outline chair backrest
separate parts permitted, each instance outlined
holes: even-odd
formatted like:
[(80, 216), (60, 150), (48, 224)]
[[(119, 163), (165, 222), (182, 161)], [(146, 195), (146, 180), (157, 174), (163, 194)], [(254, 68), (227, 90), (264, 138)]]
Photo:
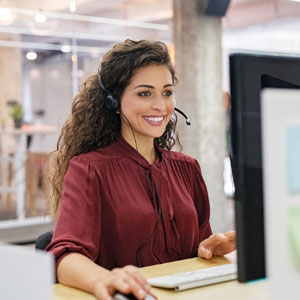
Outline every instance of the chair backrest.
[(53, 236), (53, 232), (51, 231), (49, 231), (42, 234), (36, 239), (35, 248), (35, 249), (44, 250), (51, 241)]

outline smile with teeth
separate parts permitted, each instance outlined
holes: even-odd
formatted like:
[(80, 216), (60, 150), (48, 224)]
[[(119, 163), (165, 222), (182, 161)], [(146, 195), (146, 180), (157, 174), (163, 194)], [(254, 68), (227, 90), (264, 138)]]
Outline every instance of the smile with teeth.
[(164, 120), (164, 116), (156, 116), (158, 117), (150, 116), (152, 117), (148, 116), (146, 117), (145, 115), (144, 119), (149, 123), (152, 125), (160, 125), (162, 124)]
[(144, 117), (145, 119), (153, 122), (158, 122), (162, 121), (164, 117), (162, 116), (160, 117)]

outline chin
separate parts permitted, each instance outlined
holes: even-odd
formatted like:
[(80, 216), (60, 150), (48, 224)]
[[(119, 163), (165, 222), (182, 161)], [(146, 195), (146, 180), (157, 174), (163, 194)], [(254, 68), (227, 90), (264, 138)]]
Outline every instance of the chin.
[(163, 135), (164, 131), (162, 131), (155, 134), (150, 135), (154, 138), (159, 138)]

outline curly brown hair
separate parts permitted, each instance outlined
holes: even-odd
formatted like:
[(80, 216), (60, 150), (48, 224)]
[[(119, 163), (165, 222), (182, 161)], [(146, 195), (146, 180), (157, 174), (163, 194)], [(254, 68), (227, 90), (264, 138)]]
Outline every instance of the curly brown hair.
[[(114, 142), (120, 133), (120, 126), (121, 124), (120, 115), (114, 111), (108, 110), (105, 106), (105, 101), (107, 94), (100, 87), (98, 81), (97, 74), (93, 74), (84, 82), (80, 88), (79, 94), (74, 99), (70, 115), (63, 127), (57, 143), (57, 148), (53, 153), (55, 158), (54, 161), (53, 171), (50, 176), (50, 180), (53, 189), (54, 205), (54, 212), (57, 213), (62, 191), (63, 180), (68, 168), (70, 160), (75, 156), (106, 146)], [(129, 85), (134, 72), (141, 68), (152, 64), (163, 65), (167, 66), (171, 74), (174, 85), (178, 81), (168, 53), (167, 46), (162, 42), (146, 40), (142, 40), (136, 41), (127, 39), (125, 42), (117, 44), (104, 55), (101, 65), (98, 71), (105, 87), (120, 101), (125, 88)], [(177, 118), (174, 113), (162, 136), (155, 139), (156, 145), (169, 150), (178, 142), (180, 146), (176, 129)]]

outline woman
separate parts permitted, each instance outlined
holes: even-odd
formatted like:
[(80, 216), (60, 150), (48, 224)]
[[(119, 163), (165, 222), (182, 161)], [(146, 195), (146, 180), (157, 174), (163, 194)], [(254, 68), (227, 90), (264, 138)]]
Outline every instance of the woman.
[(59, 213), (56, 227), (52, 241), (47, 249), (55, 255), (57, 267), (57, 278), (59, 282), (91, 292), (99, 299), (110, 299), (117, 290), (123, 293), (132, 293), (139, 299), (144, 299), (150, 288), (142, 273), (136, 266), (145, 266), (197, 256), (208, 258), (228, 253), (234, 249), (234, 233), (211, 235), (209, 220), (209, 205), (207, 191), (197, 161), (181, 153), (169, 151), (175, 143), (176, 131), (176, 123), (174, 89), (176, 78), (166, 46), (160, 42), (127, 40), (114, 46), (104, 57), (98, 74), (90, 77), (83, 85), (72, 106), (72, 114), (64, 126), (58, 142), (57, 155), (57, 164), (53, 179), (55, 191), (56, 208), (59, 204)]

